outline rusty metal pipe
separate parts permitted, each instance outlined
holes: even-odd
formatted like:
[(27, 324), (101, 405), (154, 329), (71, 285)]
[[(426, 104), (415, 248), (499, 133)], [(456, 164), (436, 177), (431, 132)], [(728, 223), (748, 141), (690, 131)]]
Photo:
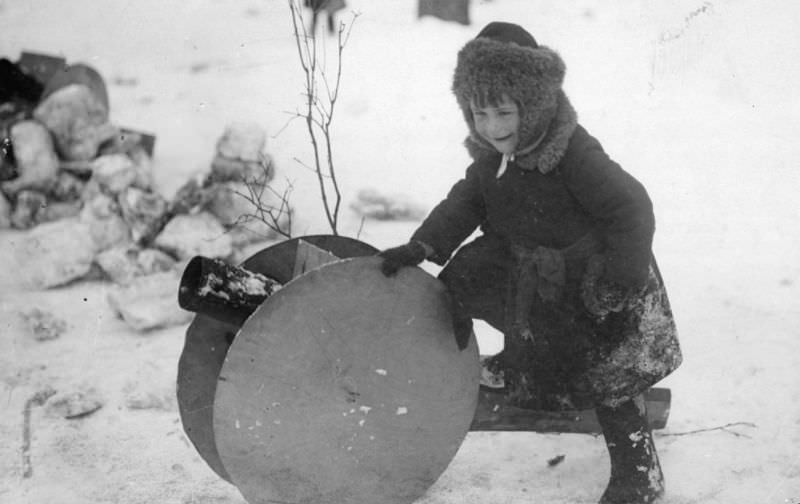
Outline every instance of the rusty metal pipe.
[(256, 308), (281, 287), (278, 282), (265, 276), (231, 264), (219, 259), (213, 259), (201, 256), (194, 256), (187, 265), (182, 275), (179, 288), (178, 301), (181, 308), (196, 313), (208, 316), (222, 322), (240, 327)]

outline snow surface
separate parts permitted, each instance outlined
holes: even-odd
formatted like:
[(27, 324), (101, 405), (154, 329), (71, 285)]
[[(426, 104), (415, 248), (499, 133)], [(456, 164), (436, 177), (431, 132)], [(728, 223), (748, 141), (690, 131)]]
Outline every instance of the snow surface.
[[(508, 20), (524, 25), (543, 43), (559, 51), (569, 66), (565, 86), (583, 125), (599, 138), (611, 156), (646, 185), (655, 204), (657, 223), (655, 251), (673, 303), (685, 356), (684, 366), (662, 383), (674, 392), (669, 426), (655, 435), (669, 489), (664, 504), (713, 503), (797, 504), (800, 500), (800, 269), (799, 141), (800, 107), (796, 89), (800, 78), (800, 8), (796, 2), (737, 0), (712, 2), (501, 0), (473, 2), (471, 27), (417, 18), (413, 0), (349, 0), (348, 5), (360, 13), (346, 51), (341, 99), (334, 123), (335, 156), (347, 206), (362, 187), (406, 195), (430, 209), (463, 172), (469, 160), (461, 144), (466, 129), (449, 87), (456, 51), (489, 20)], [(14, 504), (107, 502), (122, 503), (243, 503), (237, 491), (207, 468), (183, 435), (174, 400), (174, 379), (185, 327), (138, 335), (114, 318), (105, 300), (105, 285), (87, 282), (39, 293), (24, 289), (24, 267), (12, 255), (20, 234), (6, 230), (0, 234), (0, 258), (5, 266), (0, 282), (0, 389), (5, 400), (0, 417), (0, 502)], [(114, 123), (155, 133), (157, 182), (168, 196), (192, 173), (207, 169), (225, 124), (252, 119), (267, 128), (280, 176), (292, 180), (299, 223), (295, 234), (327, 232), (314, 181), (292, 158), (311, 159), (303, 125), (288, 118), (302, 103), (302, 77), (295, 51), (287, 5), (284, 1), (0, 0), (0, 53), (14, 60), (23, 49), (58, 55), (95, 66), (108, 80)], [(601, 439), (591, 436), (524, 433), (472, 433), (423, 503), (594, 503), (604, 488), (609, 467)], [(21, 477), (22, 410), (26, 399), (49, 384), (62, 392), (91, 385), (107, 398), (106, 407), (83, 420), (66, 422), (33, 409), (32, 478)], [(41, 343), (26, 335), (17, 312), (36, 306), (68, 319), (71, 328), (60, 339)], [(417, 223), (367, 222), (359, 237), (380, 248), (405, 241)], [(167, 404), (161, 409), (129, 410), (124, 398), (140, 392), (155, 394)], [(344, 208), (342, 232), (353, 237), (359, 232), (360, 220)], [(498, 338), (487, 332), (480, 336), (483, 351), (498, 350)], [(558, 454), (567, 457), (553, 468), (546, 462)]]

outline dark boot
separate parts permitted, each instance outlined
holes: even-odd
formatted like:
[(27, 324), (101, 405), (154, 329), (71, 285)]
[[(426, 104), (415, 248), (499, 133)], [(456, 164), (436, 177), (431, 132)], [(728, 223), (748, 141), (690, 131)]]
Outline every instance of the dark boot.
[(598, 504), (651, 504), (664, 494), (664, 480), (649, 425), (647, 421), (643, 396), (639, 396), (614, 408), (602, 406), (596, 409), (598, 420), (603, 429), (603, 433), (610, 457), (611, 467), (610, 481)]

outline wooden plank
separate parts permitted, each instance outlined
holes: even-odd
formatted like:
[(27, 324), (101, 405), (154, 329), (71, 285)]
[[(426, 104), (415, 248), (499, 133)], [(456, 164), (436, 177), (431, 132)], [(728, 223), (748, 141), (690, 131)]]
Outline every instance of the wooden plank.
[(326, 264), (339, 260), (340, 258), (332, 253), (305, 240), (299, 239), (297, 243), (297, 249), (294, 266), (293, 278), (298, 277), (307, 272)]
[[(594, 410), (552, 412), (526, 409), (510, 405), (504, 394), (498, 389), (490, 389), (481, 387), (477, 409), (470, 430), (475, 431), (531, 431), (545, 433), (572, 433), (601, 434), (602, 430), (598, 422)], [(650, 424), (652, 429), (661, 429), (665, 427), (668, 419), (671, 399), (671, 390), (663, 388), (652, 388), (645, 393), (645, 400)]]

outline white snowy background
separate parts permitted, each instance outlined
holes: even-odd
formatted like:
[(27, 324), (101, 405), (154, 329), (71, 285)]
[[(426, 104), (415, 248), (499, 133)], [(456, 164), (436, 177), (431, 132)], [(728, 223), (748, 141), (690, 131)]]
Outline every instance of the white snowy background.
[[(467, 129), (449, 89), (457, 50), (486, 23), (501, 19), (522, 24), (542, 43), (559, 51), (567, 63), (566, 89), (584, 125), (622, 166), (646, 185), (655, 205), (657, 228), (654, 250), (670, 293), (685, 356), (684, 365), (660, 385), (673, 389), (670, 424), (655, 437), (669, 488), (664, 503), (798, 504), (800, 499), (800, 177), (798, 173), (800, 105), (796, 90), (800, 77), (800, 7), (796, 2), (771, 0), (690, 1), (624, 0), (614, 1), (499, 0), (472, 1), (472, 27), (416, 17), (416, 0), (348, 0), (348, 7), (360, 13), (347, 46), (341, 96), (334, 123), (335, 156), (344, 193), (343, 234), (356, 236), (361, 220), (346, 208), (361, 188), (373, 187), (431, 208), (462, 174), (469, 161), (461, 143)], [(128, 411), (119, 404), (120, 389), (142, 387), (171, 394), (185, 326), (138, 335), (114, 318), (104, 299), (104, 284), (88, 282), (43, 292), (23, 289), (24, 265), (10, 260), (18, 232), (0, 233), (0, 419), (0, 502), (11, 504), (69, 503), (243, 503), (239, 493), (208, 469), (184, 437), (175, 406), (165, 411)], [(0, 53), (14, 61), (22, 50), (53, 54), (95, 66), (108, 81), (113, 123), (156, 133), (155, 177), (162, 192), (169, 197), (190, 173), (208, 169), (216, 141), (229, 121), (253, 120), (270, 132), (268, 151), (277, 159), (278, 179), (293, 180), (298, 234), (327, 232), (313, 177), (292, 158), (311, 159), (303, 123), (287, 119), (302, 103), (302, 74), (297, 60), (287, 4), (282, 0), (104, 0), (0, 0)], [(601, 437), (520, 433), (473, 433), (422, 503), (595, 503), (605, 485), (609, 467)], [(23, 402), (43, 386), (66, 387), (90, 384), (109, 397), (105, 408), (76, 423), (33, 416), (33, 478), (22, 478), (20, 449)], [(25, 337), (13, 313), (36, 305), (69, 320), (71, 329), (58, 340), (42, 344)], [(380, 248), (404, 242), (417, 224), (367, 222), (359, 237)], [(480, 339), (484, 351), (497, 350), (497, 337), (485, 333)], [(546, 461), (563, 453), (565, 460), (553, 468)]]

